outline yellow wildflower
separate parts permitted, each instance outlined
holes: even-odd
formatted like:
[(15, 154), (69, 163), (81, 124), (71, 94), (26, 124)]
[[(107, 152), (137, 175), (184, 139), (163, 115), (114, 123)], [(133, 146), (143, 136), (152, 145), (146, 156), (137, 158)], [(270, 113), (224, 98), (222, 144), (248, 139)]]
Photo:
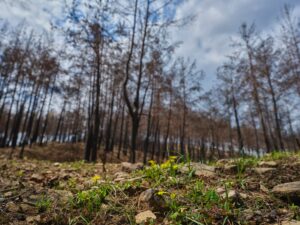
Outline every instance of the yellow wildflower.
[(175, 193), (171, 193), (170, 197), (172, 200), (176, 198), (176, 194)]
[(176, 164), (175, 165), (174, 164), (172, 168), (174, 169), (172, 170), (178, 170), (178, 165)]
[(96, 176), (93, 176), (91, 180), (92, 180), (92, 182), (96, 183), (97, 181), (101, 179), (102, 178), (98, 175), (94, 175)]
[(169, 156), (169, 159), (173, 161), (175, 161), (177, 158), (177, 156)]
[(168, 193), (166, 192), (161, 190), (157, 192), (158, 197), (159, 196), (162, 196)]
[(151, 167), (155, 166), (156, 164), (157, 163), (153, 160), (150, 160), (148, 161)]
[(169, 168), (171, 164), (169, 160), (165, 162), (166, 163), (161, 164), (161, 168), (164, 169), (165, 169)]

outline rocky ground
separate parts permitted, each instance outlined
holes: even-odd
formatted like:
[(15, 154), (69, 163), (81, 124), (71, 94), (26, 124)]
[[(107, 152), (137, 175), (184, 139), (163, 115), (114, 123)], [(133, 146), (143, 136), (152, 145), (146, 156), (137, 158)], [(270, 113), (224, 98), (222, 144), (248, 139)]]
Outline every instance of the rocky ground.
[(300, 207), (300, 154), (275, 153), (260, 159), (250, 158), (227, 160), (220, 160), (209, 165), (198, 163), (179, 163), (177, 157), (172, 157), (165, 163), (158, 165), (153, 161), (149, 161), (149, 166), (145, 167), (139, 164), (107, 164), (105, 173), (103, 173), (101, 164), (87, 164), (80, 161), (74, 162), (54, 162), (30, 159), (20, 160), (7, 160), (5, 155), (0, 155), (0, 224), (120, 224), (237, 224), (300, 224)]

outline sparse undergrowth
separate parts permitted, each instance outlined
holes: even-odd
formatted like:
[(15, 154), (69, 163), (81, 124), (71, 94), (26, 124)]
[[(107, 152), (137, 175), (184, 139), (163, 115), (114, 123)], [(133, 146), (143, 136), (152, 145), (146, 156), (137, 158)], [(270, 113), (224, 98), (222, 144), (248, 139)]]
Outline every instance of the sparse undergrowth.
[[(201, 164), (188, 162), (183, 163), (175, 157), (170, 157), (167, 161), (160, 165), (153, 161), (149, 161), (149, 166), (129, 174), (121, 172), (121, 165), (115, 164), (107, 165), (107, 174), (102, 173), (100, 164), (87, 164), (83, 162), (61, 163), (54, 163), (43, 161), (25, 160), (23, 161), (0, 159), (0, 169), (0, 203), (2, 208), (0, 212), (0, 224), (8, 224), (12, 222), (16, 224), (136, 224), (136, 214), (149, 210), (155, 214), (156, 219), (149, 219), (148, 224), (263, 224), (278, 224), (282, 221), (293, 219), (300, 220), (299, 202), (289, 199), (281, 199), (271, 193), (271, 189), (278, 184), (295, 181), (300, 181), (300, 154), (276, 152), (267, 155), (262, 158), (242, 158), (231, 160), (222, 160), (200, 169)], [(210, 169), (214, 168), (214, 172), (207, 173), (199, 173)], [(150, 193), (146, 200), (140, 197), (146, 193)]]

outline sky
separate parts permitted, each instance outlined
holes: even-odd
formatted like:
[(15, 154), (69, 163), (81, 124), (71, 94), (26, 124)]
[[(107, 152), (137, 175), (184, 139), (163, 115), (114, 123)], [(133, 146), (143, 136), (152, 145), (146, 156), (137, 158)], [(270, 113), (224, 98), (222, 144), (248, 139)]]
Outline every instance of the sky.
[[(182, 41), (183, 43), (177, 50), (176, 55), (187, 57), (197, 60), (198, 68), (205, 71), (206, 75), (203, 86), (207, 89), (213, 86), (216, 81), (216, 70), (226, 59), (226, 55), (230, 55), (230, 40), (238, 35), (239, 26), (244, 22), (251, 23), (255, 23), (258, 31), (273, 32), (278, 28), (278, 19), (285, 3), (294, 6), (294, 14), (300, 17), (300, 0), (177, 0), (178, 4), (174, 17), (180, 18), (192, 15), (196, 16), (193, 22), (185, 27), (178, 29), (172, 30), (172, 37), (174, 41)], [(42, 29), (50, 30), (50, 22), (59, 23), (64, 16), (64, 0), (0, 0), (0, 19), (8, 21), (13, 24), (17, 24), (24, 20), (34, 27)]]

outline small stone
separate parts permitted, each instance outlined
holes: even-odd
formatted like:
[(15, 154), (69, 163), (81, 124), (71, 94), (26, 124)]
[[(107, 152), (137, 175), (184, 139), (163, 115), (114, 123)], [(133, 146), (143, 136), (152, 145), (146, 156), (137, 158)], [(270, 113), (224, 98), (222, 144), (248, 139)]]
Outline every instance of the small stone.
[(113, 175), (117, 178), (128, 178), (131, 176), (126, 172), (118, 172)]
[(152, 198), (154, 194), (154, 190), (153, 189), (149, 189), (145, 191), (140, 194), (139, 200), (142, 202), (147, 202)]
[(258, 165), (262, 167), (276, 167), (278, 164), (274, 161), (263, 161), (258, 164)]
[(229, 159), (221, 159), (217, 161), (217, 164), (225, 164), (229, 162)]
[(247, 186), (248, 191), (258, 191), (260, 188), (260, 184), (257, 182), (249, 182)]
[(226, 190), (222, 187), (220, 187), (216, 189), (216, 192), (219, 194), (223, 194)]
[(26, 218), (26, 222), (29, 223), (33, 223), (37, 222), (37, 223), (41, 221), (41, 216), (39, 215), (35, 216), (30, 216)]
[(226, 192), (222, 194), (222, 198), (224, 198), (224, 199), (228, 197), (228, 199), (235, 200), (239, 198), (239, 193), (238, 192), (234, 190), (230, 190), (230, 192), (229, 190), (227, 194)]
[(296, 181), (298, 182), (292, 182), (288, 183), (280, 184), (276, 186), (272, 189), (272, 193), (279, 197), (289, 198), (291, 201), (295, 200), (299, 200), (300, 190), (300, 181)]
[(126, 181), (126, 178), (118, 177), (119, 178), (115, 178), (114, 181), (117, 182), (121, 182)]
[(252, 170), (260, 175), (270, 172), (275, 171), (275, 168), (255, 168)]
[(31, 180), (36, 182), (40, 182), (43, 181), (44, 177), (38, 174), (34, 174), (31, 176)]
[(17, 205), (13, 202), (8, 202), (6, 205), (6, 209), (10, 212), (14, 212), (15, 213), (19, 211), (19, 209), (18, 205)]
[(4, 195), (2, 195), (6, 198), (10, 198), (9, 197), (13, 196), (13, 192), (9, 192), (11, 191), (4, 193)]
[(21, 211), (24, 213), (29, 214), (33, 214), (38, 212), (36, 208), (37, 207), (34, 207), (30, 205), (23, 203), (21, 204), (20, 205)]
[(216, 173), (208, 170), (196, 170), (195, 173), (196, 176), (199, 177), (212, 177), (216, 176)]
[(247, 194), (243, 193), (239, 193), (239, 195), (241, 198), (242, 199), (248, 199), (249, 197)]
[(265, 193), (269, 193), (269, 189), (264, 186), (265, 185), (260, 184), (260, 190)]
[(281, 208), (277, 209), (277, 214), (282, 215), (288, 214), (290, 212), (286, 209), (284, 208)]
[(215, 170), (216, 172), (216, 168), (212, 166), (210, 166), (200, 163), (189, 163), (180, 168), (179, 170), (182, 174), (186, 174), (193, 170), (196, 172), (194, 174), (198, 177), (214, 177), (216, 175)]
[(29, 199), (32, 200), (36, 201), (40, 199), (40, 196), (36, 195), (31, 195), (30, 194)]
[(143, 212), (142, 212), (136, 215), (135, 218), (136, 223), (139, 224), (145, 223), (150, 220), (153, 219), (151, 220), (155, 220), (156, 218), (155, 214), (152, 211), (148, 210)]
[(180, 169), (179, 167), (179, 172), (183, 174), (187, 174), (187, 173), (194, 168), (190, 167), (187, 167), (189, 166), (186, 165), (182, 166)]
[(123, 171), (115, 173), (114, 177), (115, 175), (115, 177), (114, 181), (116, 182), (120, 182), (128, 180), (130, 176), (127, 172), (121, 172)]
[(62, 164), (60, 163), (56, 162), (53, 164), (55, 167), (58, 167)]
[(225, 165), (224, 168), (224, 172), (234, 173), (238, 171), (238, 169), (237, 165)]
[(109, 207), (107, 204), (106, 204), (102, 204), (100, 209), (104, 211), (110, 208)]
[(133, 163), (124, 162), (122, 164), (121, 162), (122, 169), (123, 171), (131, 173), (132, 172), (143, 168), (143, 164), (139, 163), (131, 164)]
[(198, 170), (204, 170), (212, 172), (215, 172), (216, 171), (216, 167), (207, 165), (202, 163), (193, 163), (192, 165)]
[(300, 225), (300, 221), (297, 221), (293, 220), (291, 221), (283, 221), (282, 220), (281, 225)]

